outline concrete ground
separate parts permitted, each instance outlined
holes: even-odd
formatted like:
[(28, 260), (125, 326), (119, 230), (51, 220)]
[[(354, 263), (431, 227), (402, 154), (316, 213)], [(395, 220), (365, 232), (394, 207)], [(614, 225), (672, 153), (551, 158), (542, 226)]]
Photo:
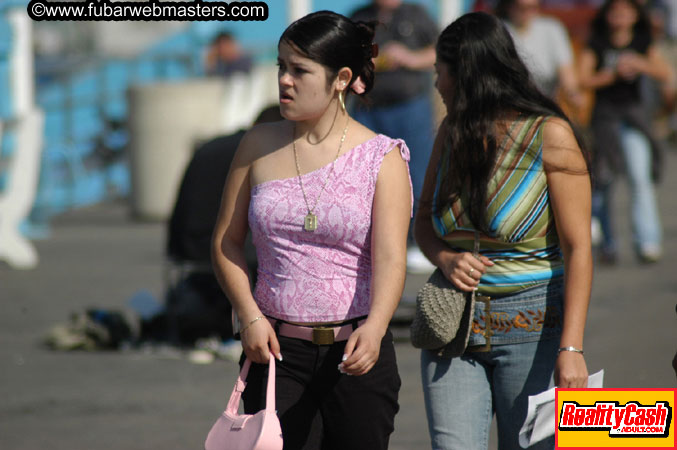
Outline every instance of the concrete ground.
[[(90, 306), (120, 309), (135, 292), (146, 289), (160, 297), (162, 290), (164, 225), (132, 222), (125, 203), (100, 205), (62, 215), (54, 221), (50, 238), (36, 243), (42, 261), (34, 271), (13, 271), (5, 266), (0, 267), (0, 446), (4, 450), (100, 450), (201, 449), (208, 429), (225, 406), (238, 370), (234, 362), (220, 360), (208, 365), (195, 365), (176, 352), (152, 353), (139, 351), (58, 353), (45, 349), (40, 342), (46, 331), (55, 324), (65, 322), (69, 313)], [(677, 154), (668, 154), (665, 180), (659, 189), (665, 236), (665, 258), (655, 265), (639, 265), (632, 253), (625, 186), (619, 186), (615, 212), (622, 244), (619, 264), (615, 267), (597, 267), (585, 341), (586, 358), (590, 372), (606, 369), (605, 387), (628, 388), (676, 387), (677, 380), (669, 362), (677, 349), (677, 273), (674, 262), (677, 257), (677, 192)], [(397, 450), (430, 448), (418, 370), (419, 352), (406, 342), (399, 342), (396, 347), (402, 380), (401, 407), (390, 447)], [(405, 296), (412, 297), (426, 276), (408, 276)], [(398, 336), (406, 336), (406, 330), (398, 330)]]

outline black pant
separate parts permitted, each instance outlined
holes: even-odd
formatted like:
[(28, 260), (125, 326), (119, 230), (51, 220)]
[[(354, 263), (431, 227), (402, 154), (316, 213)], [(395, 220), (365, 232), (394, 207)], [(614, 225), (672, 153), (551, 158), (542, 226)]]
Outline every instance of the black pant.
[[(278, 336), (283, 362), (276, 362), (276, 405), (281, 424), (285, 450), (331, 449), (372, 450), (387, 449), (390, 435), (394, 429), (394, 418), (399, 409), (398, 394), (401, 384), (398, 372), (392, 336), (389, 330), (382, 340), (378, 361), (367, 374), (360, 376), (348, 376), (338, 371), (346, 341), (322, 346), (303, 340)], [(264, 408), (268, 365), (252, 364), (243, 396), (245, 413), (252, 414)]]

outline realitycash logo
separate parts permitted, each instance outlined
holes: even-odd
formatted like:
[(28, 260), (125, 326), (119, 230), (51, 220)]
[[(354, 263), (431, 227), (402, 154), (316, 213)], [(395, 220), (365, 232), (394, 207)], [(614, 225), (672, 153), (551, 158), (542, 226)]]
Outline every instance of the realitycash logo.
[(654, 447), (675, 448), (675, 439), (673, 417), (676, 389), (657, 389), (653, 390), (643, 389), (556, 389), (557, 412), (556, 433), (557, 448), (650, 448)]

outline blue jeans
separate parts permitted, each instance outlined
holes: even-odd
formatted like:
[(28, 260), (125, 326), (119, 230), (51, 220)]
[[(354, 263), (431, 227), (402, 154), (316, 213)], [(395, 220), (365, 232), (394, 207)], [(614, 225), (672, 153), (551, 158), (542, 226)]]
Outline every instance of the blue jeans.
[[(524, 341), (504, 344), (494, 344), (489, 352), (467, 352), (459, 358), (446, 359), (438, 357), (435, 352), (424, 350), (421, 354), (421, 367), (424, 397), (430, 435), (433, 449), (465, 450), (486, 449), (492, 417), (496, 414), (498, 429), (499, 449), (520, 449), (518, 435), (526, 417), (529, 396), (545, 391), (553, 386), (553, 375), (561, 330), (559, 326), (557, 335), (550, 331), (539, 340), (533, 340), (534, 334), (528, 336), (520, 329), (515, 334), (515, 338), (521, 335)], [(562, 290), (560, 285), (550, 290), (546, 286), (531, 289), (509, 296), (497, 299), (497, 305), (505, 298), (513, 305), (522, 297), (528, 297), (531, 309), (534, 295), (540, 293), (543, 299), (541, 308), (545, 309), (546, 302), (561, 301)], [(554, 436), (530, 447), (534, 449), (554, 449)]]
[(402, 138), (410, 149), (411, 160), (409, 165), (413, 188), (416, 208), (419, 199), (432, 149), (435, 132), (433, 121), (433, 110), (432, 101), (427, 93), (411, 100), (389, 106), (368, 108), (364, 106), (358, 105), (353, 114), (356, 120), (377, 133), (381, 133), (393, 138)]
[[(633, 242), (638, 253), (650, 248), (656, 248), (660, 249), (662, 241), (661, 225), (654, 186), (651, 176), (651, 167), (652, 161), (650, 144), (647, 138), (641, 133), (633, 128), (623, 126), (621, 134), (621, 144), (630, 187), (631, 203), (631, 219), (633, 234)], [(604, 237), (603, 245), (605, 250), (614, 253), (616, 249), (616, 245), (610, 207), (611, 203), (612, 185), (606, 185), (598, 188), (593, 194), (593, 214), (598, 218)]]

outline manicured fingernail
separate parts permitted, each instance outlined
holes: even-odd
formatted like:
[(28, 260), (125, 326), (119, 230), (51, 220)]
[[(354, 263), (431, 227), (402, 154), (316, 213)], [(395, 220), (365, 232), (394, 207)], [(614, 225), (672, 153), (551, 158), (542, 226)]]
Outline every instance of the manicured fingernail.
[(346, 361), (348, 358), (348, 357), (345, 353), (342, 357), (342, 361)]
[(283, 360), (283, 358), (280, 352), (277, 356), (277, 358), (281, 363)]

